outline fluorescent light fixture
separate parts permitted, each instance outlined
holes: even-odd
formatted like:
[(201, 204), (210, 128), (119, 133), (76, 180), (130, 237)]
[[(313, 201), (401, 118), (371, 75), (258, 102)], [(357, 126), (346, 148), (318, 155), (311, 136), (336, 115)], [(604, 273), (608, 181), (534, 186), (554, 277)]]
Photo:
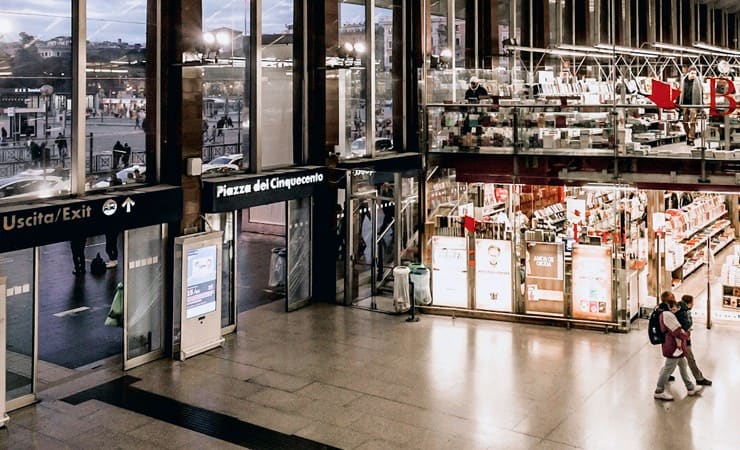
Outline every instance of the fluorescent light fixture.
[(592, 52), (605, 53), (612, 54), (611, 50), (606, 50), (608, 49), (594, 47), (577, 45), (565, 44), (559, 44), (558, 48), (566, 50), (570, 50), (582, 52), (586, 53), (588, 52)]
[(590, 57), (607, 59), (612, 58), (611, 54), (599, 52), (592, 48), (586, 47), (581, 47), (585, 50), (589, 52), (589, 53), (561, 48), (552, 49), (548, 48), (542, 48), (519, 46), (512, 46), (507, 47), (506, 49), (526, 52), (541, 53), (558, 56), (566, 56), (584, 58)]
[(681, 53), (702, 54), (702, 51), (692, 47), (686, 47), (670, 44), (660, 42), (656, 42), (651, 45), (654, 47), (663, 50), (668, 50)]
[(604, 50), (608, 50), (613, 51), (617, 53), (631, 55), (631, 56), (652, 57), (671, 57), (675, 55), (664, 54), (656, 51), (646, 50), (645, 49), (628, 47), (600, 43), (595, 46), (596, 48)]
[(731, 55), (736, 57), (740, 57), (740, 50), (735, 50), (727, 48), (714, 46), (712, 45), (699, 42), (693, 44), (694, 47), (722, 54), (723, 55)]

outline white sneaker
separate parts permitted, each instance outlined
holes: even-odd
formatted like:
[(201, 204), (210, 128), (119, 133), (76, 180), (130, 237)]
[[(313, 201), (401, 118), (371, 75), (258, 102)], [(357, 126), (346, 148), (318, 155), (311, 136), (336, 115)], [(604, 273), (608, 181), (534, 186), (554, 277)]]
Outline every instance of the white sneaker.
[(106, 263), (106, 268), (114, 268), (118, 266), (117, 260), (111, 260)]
[(654, 398), (656, 399), (668, 401), (674, 400), (674, 397), (669, 393), (666, 391), (664, 391), (659, 393), (657, 392), (654, 393)]
[(698, 394), (703, 390), (703, 386), (697, 385), (692, 389), (687, 391), (688, 396), (694, 396)]

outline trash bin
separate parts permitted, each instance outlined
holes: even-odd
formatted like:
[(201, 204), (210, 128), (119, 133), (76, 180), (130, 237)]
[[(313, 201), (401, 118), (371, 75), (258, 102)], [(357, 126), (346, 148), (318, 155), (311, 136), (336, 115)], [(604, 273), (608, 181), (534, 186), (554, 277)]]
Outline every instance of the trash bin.
[(272, 288), (284, 285), (286, 273), (286, 252), (285, 248), (280, 247), (271, 249), (269, 281), (268, 282), (268, 287)]
[(393, 303), (395, 312), (399, 313), (407, 311), (410, 307), (409, 280), (410, 269), (405, 266), (397, 266), (393, 269), (394, 287), (393, 291), (394, 295)]
[(430, 271), (422, 264), (418, 264), (409, 264), (410, 274), (410, 280), (414, 286), (414, 299), (415, 305), (419, 305), (423, 306), (430, 305), (432, 301), (430, 285)]

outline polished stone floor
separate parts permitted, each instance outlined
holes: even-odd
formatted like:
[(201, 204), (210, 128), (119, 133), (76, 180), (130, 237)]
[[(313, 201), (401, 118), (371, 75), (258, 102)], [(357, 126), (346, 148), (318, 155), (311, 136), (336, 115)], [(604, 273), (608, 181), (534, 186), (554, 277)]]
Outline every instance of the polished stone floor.
[[(283, 313), (283, 302), (273, 302), (242, 313), (238, 332), (228, 337), (224, 346), (183, 362), (160, 360), (125, 373), (140, 380), (131, 386), (280, 433), (346, 449), (737, 449), (740, 442), (740, 428), (732, 424), (740, 403), (740, 328), (721, 323), (709, 330), (698, 328), (694, 334), (694, 352), (707, 377), (715, 382), (698, 397), (688, 397), (680, 381), (669, 387), (676, 398), (673, 402), (656, 401), (651, 397), (662, 361), (658, 348), (648, 344), (644, 320), (629, 334), (606, 334), (602, 332), (424, 315), (419, 323), (406, 323), (402, 317), (319, 303), (289, 314)], [(0, 431), (0, 448), (236, 448), (223, 441), (94, 399), (74, 405), (61, 400), (72, 394), (123, 376), (118, 369), (100, 369), (72, 382), (56, 385), (42, 392), (40, 404), (11, 413), (7, 432)]]

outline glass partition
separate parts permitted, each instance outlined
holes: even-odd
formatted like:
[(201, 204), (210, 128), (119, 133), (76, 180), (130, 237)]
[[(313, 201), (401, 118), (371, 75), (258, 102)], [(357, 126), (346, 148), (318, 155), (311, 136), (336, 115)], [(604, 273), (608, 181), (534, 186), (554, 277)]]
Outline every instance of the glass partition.
[[(615, 324), (623, 328), (637, 315), (640, 303), (646, 303), (647, 251), (645, 213), (648, 207), (648, 197), (644, 192), (625, 186), (591, 186), (577, 187), (499, 184), (477, 182), (457, 183), (454, 171), (432, 166), (427, 184), (427, 213), (425, 227), (424, 260), (432, 275), (432, 306), (563, 318)], [(714, 250), (719, 251), (730, 241), (718, 237)], [(730, 224), (722, 222), (716, 229), (716, 236)]]
[(311, 285), (312, 265), (311, 236), (312, 227), (311, 222), (312, 198), (307, 197), (288, 201), (288, 223), (287, 238), (288, 242), (287, 257), (287, 274), (286, 311), (292, 311), (308, 304), (312, 293)]
[(35, 300), (34, 296), (35, 290), (34, 249), (28, 249), (0, 254), (0, 276), (7, 277), (6, 284), (6, 336), (7, 340), (6, 355), (6, 401), (10, 401), (33, 393), (35, 354), (35, 325), (36, 315), (34, 310)]
[(164, 317), (164, 245), (166, 241), (161, 224), (125, 231), (125, 251), (126, 263), (124, 275), (125, 284), (124, 288), (125, 300), (124, 368), (129, 369), (155, 358), (162, 353)]

